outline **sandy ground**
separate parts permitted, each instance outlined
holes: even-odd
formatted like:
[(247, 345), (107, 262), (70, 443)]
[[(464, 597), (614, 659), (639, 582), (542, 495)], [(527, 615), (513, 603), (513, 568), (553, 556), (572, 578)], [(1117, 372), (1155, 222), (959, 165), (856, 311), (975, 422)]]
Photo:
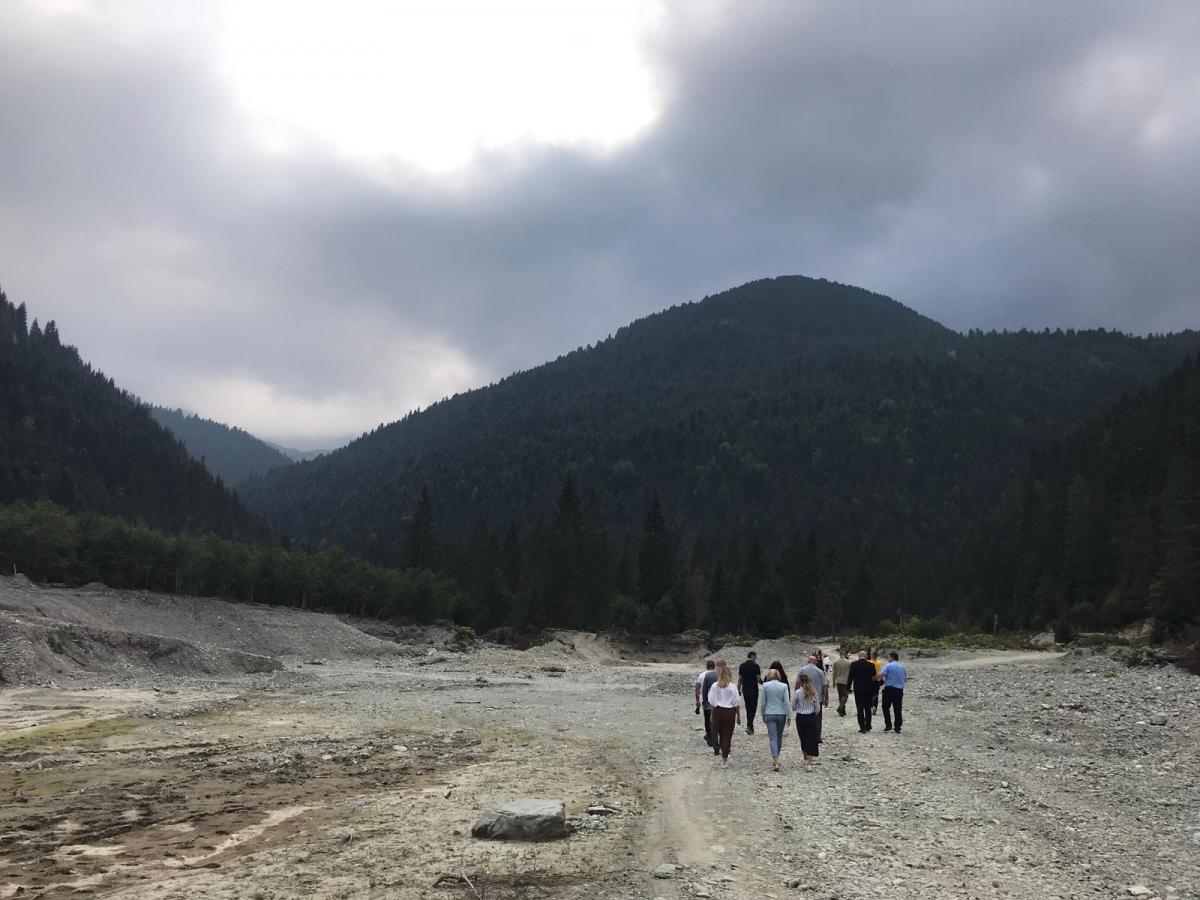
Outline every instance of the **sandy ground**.
[[(717, 768), (692, 709), (691, 683), (701, 663), (624, 662), (595, 638), (580, 637), (577, 653), (560, 647), (521, 652), (489, 647), (463, 654), (411, 645), (394, 654), (319, 661), (293, 658), (279, 671), (244, 675), (75, 678), (70, 684), (0, 688), (0, 897), (225, 898), (452, 898), (1119, 897), (1144, 887), (1149, 897), (1200, 897), (1200, 715), (1193, 676), (1170, 669), (1125, 669), (1100, 656), (988, 653), (912, 660), (904, 734), (858, 734), (854, 718), (827, 712), (821, 765), (804, 772), (793, 732), (788, 736), (783, 773), (772, 774), (764, 731), (736, 734), (731, 768)], [(563, 799), (577, 831), (567, 839), (545, 844), (486, 842), (470, 837), (470, 826), (484, 809), (522, 796)], [(669, 878), (653, 876), (662, 862), (681, 866)], [(611, 807), (612, 816), (587, 815), (593, 803)], [(1170, 714), (1167, 726), (1149, 724), (1159, 710)]]

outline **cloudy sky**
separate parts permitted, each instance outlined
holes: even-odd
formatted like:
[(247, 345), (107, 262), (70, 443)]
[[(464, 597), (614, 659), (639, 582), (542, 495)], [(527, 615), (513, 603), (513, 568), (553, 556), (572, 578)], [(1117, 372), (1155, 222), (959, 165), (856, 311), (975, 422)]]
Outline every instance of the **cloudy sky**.
[(952, 327), (1103, 326), (1141, 333), (1200, 325), (1200, 3), (804, 2), (797, 0), (341, 0), (319, 4), (287, 0), (4, 0), (0, 5), (0, 284), (129, 390), (304, 447), (331, 445), (427, 403), (602, 338), (632, 318), (769, 274), (824, 276), (884, 292)]

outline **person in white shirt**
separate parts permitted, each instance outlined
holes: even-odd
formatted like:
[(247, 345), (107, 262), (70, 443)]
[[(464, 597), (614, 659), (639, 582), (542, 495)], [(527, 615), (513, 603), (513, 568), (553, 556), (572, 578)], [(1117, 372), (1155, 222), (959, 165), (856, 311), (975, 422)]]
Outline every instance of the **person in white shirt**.
[(722, 760), (721, 765), (727, 768), (734, 728), (741, 723), (741, 698), (726, 660), (716, 660), (717, 679), (710, 688), (707, 695), (709, 704), (712, 708), (712, 722), (717, 735)]
[(795, 719), (805, 765), (810, 767), (819, 755), (818, 734), (818, 717), (821, 707), (821, 698), (805, 666), (798, 675), (793, 694), (791, 706)]

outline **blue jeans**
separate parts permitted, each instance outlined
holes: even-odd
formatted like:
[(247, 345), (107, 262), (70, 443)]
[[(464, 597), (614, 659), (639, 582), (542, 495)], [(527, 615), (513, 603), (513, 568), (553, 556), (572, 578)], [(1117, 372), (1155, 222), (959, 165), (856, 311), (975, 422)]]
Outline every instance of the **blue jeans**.
[(772, 758), (780, 756), (782, 740), (786, 725), (787, 716), (780, 714), (763, 715), (767, 728)]

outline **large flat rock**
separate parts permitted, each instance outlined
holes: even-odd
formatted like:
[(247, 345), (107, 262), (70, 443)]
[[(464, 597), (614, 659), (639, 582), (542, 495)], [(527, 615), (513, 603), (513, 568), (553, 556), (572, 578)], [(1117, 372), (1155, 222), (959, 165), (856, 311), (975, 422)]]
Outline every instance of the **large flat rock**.
[(472, 833), (474, 837), (503, 840), (544, 841), (566, 837), (570, 832), (566, 822), (564, 801), (544, 799), (523, 799), (506, 804), (481, 816), (473, 828)]

